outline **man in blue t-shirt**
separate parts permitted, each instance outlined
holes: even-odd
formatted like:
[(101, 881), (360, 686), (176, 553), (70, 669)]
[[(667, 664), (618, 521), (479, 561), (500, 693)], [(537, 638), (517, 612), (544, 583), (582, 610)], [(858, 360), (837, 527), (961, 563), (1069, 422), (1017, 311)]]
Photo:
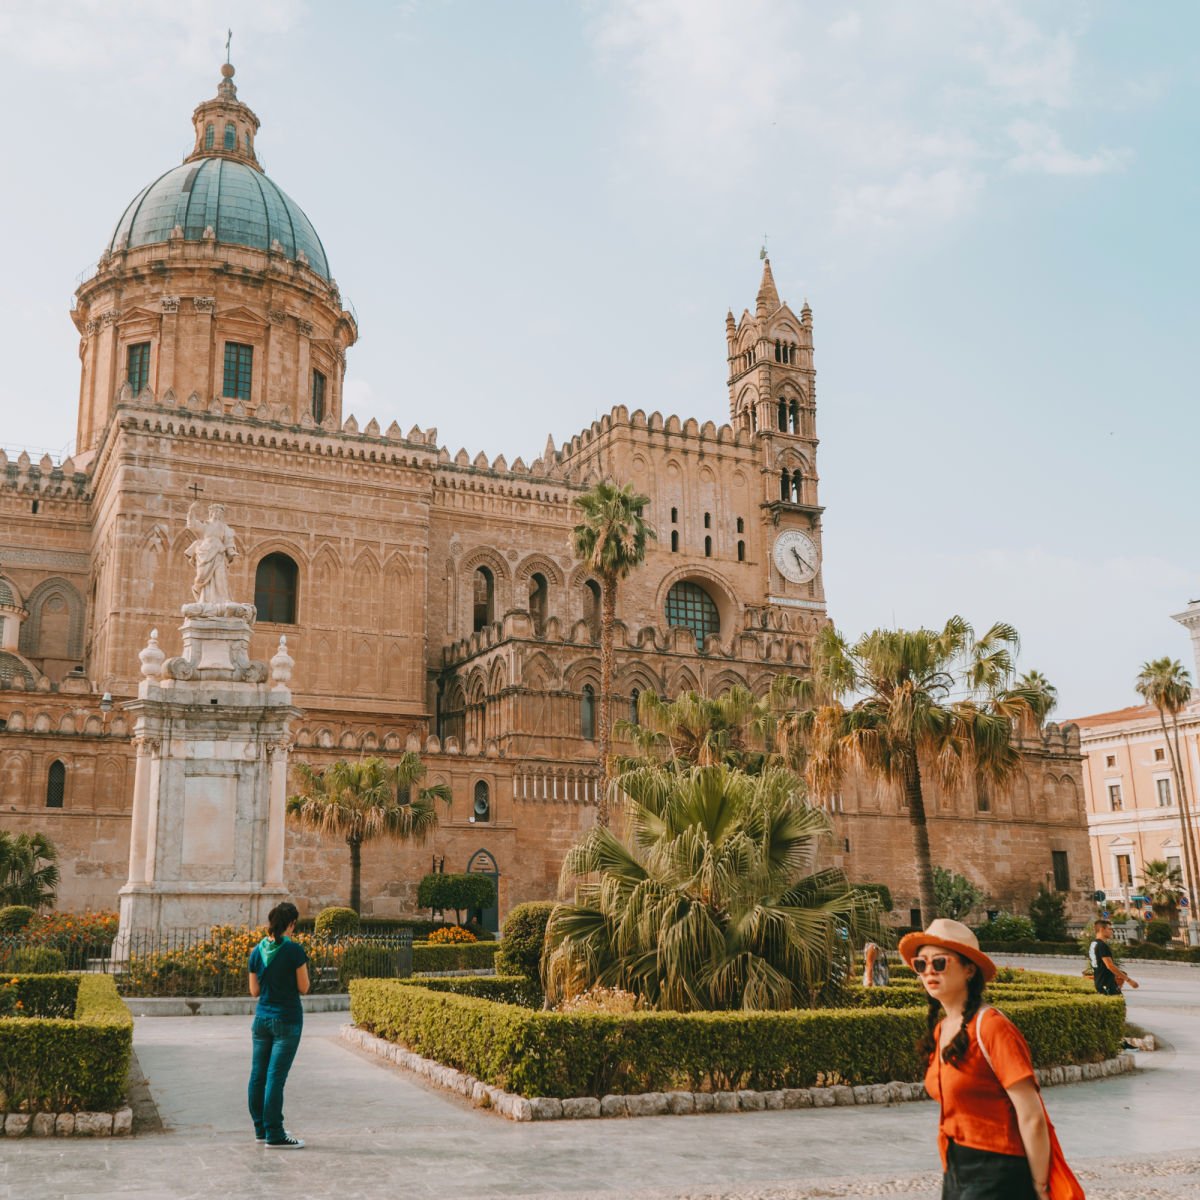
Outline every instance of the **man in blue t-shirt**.
[(252, 951), (248, 962), (250, 995), (259, 998), (252, 1027), (252, 1068), (248, 1088), (249, 1109), (254, 1124), (256, 1141), (270, 1148), (303, 1149), (304, 1141), (289, 1134), (283, 1124), (283, 1090), (302, 1035), (303, 1015), (301, 996), (309, 992), (308, 957), (302, 946), (291, 939), (299, 913), (294, 905), (285, 901), (272, 909), (268, 917), (269, 933)]

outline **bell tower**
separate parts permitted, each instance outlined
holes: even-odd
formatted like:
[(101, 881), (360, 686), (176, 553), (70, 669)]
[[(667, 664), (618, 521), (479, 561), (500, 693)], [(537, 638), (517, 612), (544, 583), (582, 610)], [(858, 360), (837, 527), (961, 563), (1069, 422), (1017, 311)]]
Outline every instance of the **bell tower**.
[(764, 249), (762, 274), (753, 313), (747, 308), (736, 322), (731, 311), (726, 316), (728, 379), (732, 425), (750, 433), (758, 450), (762, 480), (761, 510), (768, 553), (765, 584), (767, 606), (825, 612), (825, 602), (821, 570), (821, 513), (818, 493), (815, 385), (811, 309), (806, 301), (798, 315), (781, 299)]

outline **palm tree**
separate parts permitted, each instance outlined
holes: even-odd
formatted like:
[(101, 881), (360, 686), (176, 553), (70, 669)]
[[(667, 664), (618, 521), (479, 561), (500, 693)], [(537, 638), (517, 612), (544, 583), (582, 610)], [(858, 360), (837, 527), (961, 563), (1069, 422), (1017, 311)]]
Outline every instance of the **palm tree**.
[(630, 484), (619, 488), (614, 482), (602, 481), (574, 500), (584, 519), (573, 530), (574, 553), (594, 572), (601, 587), (601, 667), (599, 757), (602, 775), (602, 785), (597, 819), (602, 826), (608, 822), (609, 751), (611, 736), (611, 698), (614, 667), (614, 632), (618, 584), (644, 561), (648, 540), (657, 536), (641, 514), (651, 498), (635, 492)]
[(302, 828), (344, 839), (351, 850), (351, 884), (349, 906), (358, 913), (361, 902), (361, 848), (363, 843), (381, 837), (421, 841), (438, 825), (435, 801), (451, 802), (451, 790), (445, 783), (414, 790), (427, 771), (415, 753), (405, 752), (392, 765), (377, 757), (352, 761), (340, 760), (320, 771), (304, 763), (297, 763), (298, 791), (288, 799), (288, 812)]
[(1013, 626), (997, 623), (978, 639), (964, 618), (955, 615), (941, 630), (874, 630), (851, 644), (831, 626), (822, 631), (815, 645), (810, 679), (783, 678), (775, 690), (776, 699), (796, 706), (779, 718), (780, 741), (791, 761), (803, 767), (812, 792), (826, 797), (835, 794), (848, 767), (858, 766), (881, 781), (900, 788), (909, 810), (923, 920), (929, 920), (937, 911), (923, 784), (928, 771), (945, 787), (954, 787), (969, 771), (979, 783), (1003, 783), (1021, 763), (1021, 752), (1013, 737), (1016, 724), (1033, 719), (1037, 699), (1028, 688), (1009, 686), (1018, 636)]
[(568, 854), (562, 870), (562, 888), (574, 897), (553, 909), (547, 930), (546, 983), (551, 999), (573, 996), (595, 985), (631, 990), (655, 1008), (682, 1011), (726, 1009), (781, 1009), (815, 1001), (845, 960), (846, 934), (854, 940), (877, 932), (876, 899), (850, 887), (841, 871), (815, 868), (820, 842), (831, 833), (827, 816), (803, 802), (801, 779), (778, 766), (756, 776), (724, 766), (648, 763), (618, 775), (613, 784), (625, 799), (628, 842), (598, 824)]
[(621, 761), (620, 769), (630, 769), (651, 757), (703, 766), (721, 763), (754, 773), (761, 771), (767, 757), (766, 747), (770, 740), (773, 718), (769, 708), (744, 686), (735, 685), (713, 699), (697, 691), (687, 691), (669, 702), (648, 691), (639, 694), (636, 720), (619, 720), (614, 732), (632, 741), (639, 757)]
[(6, 831), (0, 831), (0, 906), (20, 905), (35, 909), (53, 904), (60, 878), (57, 850), (51, 841), (40, 833), (14, 835)]
[(1016, 687), (1025, 691), (1029, 694), (1034, 717), (1039, 728), (1053, 710), (1057, 707), (1058, 697), (1058, 690), (1041, 671), (1034, 669), (1026, 672), (1018, 678)]
[(1156, 916), (1165, 919), (1173, 919), (1178, 907), (1178, 900), (1184, 893), (1180, 871), (1176, 868), (1172, 867), (1164, 860), (1149, 860), (1143, 866), (1141, 890), (1146, 896)]
[[(1178, 715), (1187, 705), (1191, 696), (1190, 675), (1180, 662), (1164, 657), (1144, 663), (1135, 684), (1136, 689), (1146, 702), (1157, 709), (1165, 741), (1168, 745), (1180, 812), (1184, 857), (1188, 877), (1189, 927), (1194, 930), (1197, 917), (1196, 908), (1198, 877), (1198, 854), (1194, 839), (1189, 802), (1183, 772), (1179, 733)], [(1168, 734), (1166, 717), (1171, 716), (1173, 739)]]

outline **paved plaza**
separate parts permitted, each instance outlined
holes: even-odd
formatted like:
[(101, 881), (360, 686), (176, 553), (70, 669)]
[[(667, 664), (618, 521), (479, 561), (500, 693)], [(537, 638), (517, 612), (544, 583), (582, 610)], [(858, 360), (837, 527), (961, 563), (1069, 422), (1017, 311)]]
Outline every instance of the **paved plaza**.
[[(936, 1110), (932, 1103), (628, 1120), (516, 1124), (473, 1109), (462, 1099), (423, 1086), (409, 1075), (344, 1045), (337, 1035), (346, 1013), (311, 1015), (288, 1089), (288, 1126), (308, 1140), (308, 1149), (288, 1154), (256, 1147), (243, 1102), (249, 1043), (247, 1017), (137, 1018), (134, 1045), (166, 1132), (142, 1134), (129, 1141), (0, 1141), (0, 1200), (50, 1200), (57, 1197), (186, 1200), (193, 1197), (262, 1198), (389, 1198), (452, 1200), (456, 1197), (673, 1200), (682, 1197), (771, 1200), (867, 1196), (936, 1197), (939, 1186), (935, 1144)], [(1046, 1090), (1047, 1102), (1067, 1152), (1093, 1198), (1150, 1200), (1200, 1195), (1200, 1142), (1194, 1111), (1200, 1055), (1200, 969), (1137, 963), (1142, 989), (1130, 995), (1130, 1018), (1161, 1035), (1170, 1048), (1140, 1057), (1138, 1074)]]

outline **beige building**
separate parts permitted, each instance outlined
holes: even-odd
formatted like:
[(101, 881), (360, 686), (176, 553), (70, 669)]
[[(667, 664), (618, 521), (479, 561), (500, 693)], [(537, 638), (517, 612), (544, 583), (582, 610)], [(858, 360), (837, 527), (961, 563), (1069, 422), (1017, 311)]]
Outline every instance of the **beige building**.
[[(564, 851), (595, 818), (599, 587), (570, 553), (575, 497), (606, 476), (645, 491), (658, 540), (619, 596), (616, 682), (618, 714), (631, 710), (640, 692), (719, 691), (738, 682), (763, 695), (776, 673), (805, 671), (814, 634), (826, 623), (812, 311), (782, 301), (766, 262), (753, 307), (726, 319), (729, 414), (682, 418), (623, 404), (566, 443), (515, 460), (447, 450), (419, 419), (407, 430), (343, 412), (344, 363), (359, 333), (314, 228), (256, 161), (257, 117), (239, 100), (227, 65), (216, 97), (195, 108), (193, 153), (134, 196), (74, 300), (81, 366), (77, 453), (63, 463), (0, 454), (0, 806), (4, 828), (43, 830), (64, 849), (62, 906), (112, 906), (127, 869), (133, 746), (122, 704), (136, 693), (138, 653), (155, 627), (166, 652), (177, 653), (180, 604), (190, 599), (186, 512), (193, 499), (222, 502), (241, 543), (229, 577), (233, 592), (259, 609), (252, 656), (269, 659), (282, 633), (295, 660), (294, 758), (320, 764), (341, 756), (415, 749), (455, 796), (429, 846), (374, 844), (364, 849), (364, 908), (377, 914), (413, 911), (415, 884), (435, 852), (450, 870), (487, 869), (500, 877), (500, 907), (553, 894)], [(929, 803), (935, 857), (973, 876), (1001, 906), (1021, 907), (1045, 879), (1081, 900), (1091, 891), (1077, 734), (1051, 726), (1030, 747), (1026, 771), (998, 795), (934, 794)], [(834, 806), (835, 859), (855, 877), (890, 883), (906, 921), (915, 895), (907, 820), (898, 797), (850, 787)], [(292, 831), (287, 844), (287, 882), (306, 906), (345, 900), (349, 854)]]
[[(1127, 903), (1131, 895), (1140, 895), (1144, 864), (1159, 859), (1178, 869), (1185, 884), (1195, 893), (1200, 880), (1189, 880), (1181, 814), (1170, 748), (1156, 709), (1146, 704), (1076, 719), (1085, 758), (1084, 781), (1093, 870), (1097, 887), (1105, 891), (1109, 899)], [(1192, 816), (1193, 838), (1198, 837), (1196, 800), (1200, 793), (1200, 702), (1194, 702), (1179, 717), (1182, 773)], [(1200, 603), (1175, 617), (1195, 635), (1200, 619)]]

